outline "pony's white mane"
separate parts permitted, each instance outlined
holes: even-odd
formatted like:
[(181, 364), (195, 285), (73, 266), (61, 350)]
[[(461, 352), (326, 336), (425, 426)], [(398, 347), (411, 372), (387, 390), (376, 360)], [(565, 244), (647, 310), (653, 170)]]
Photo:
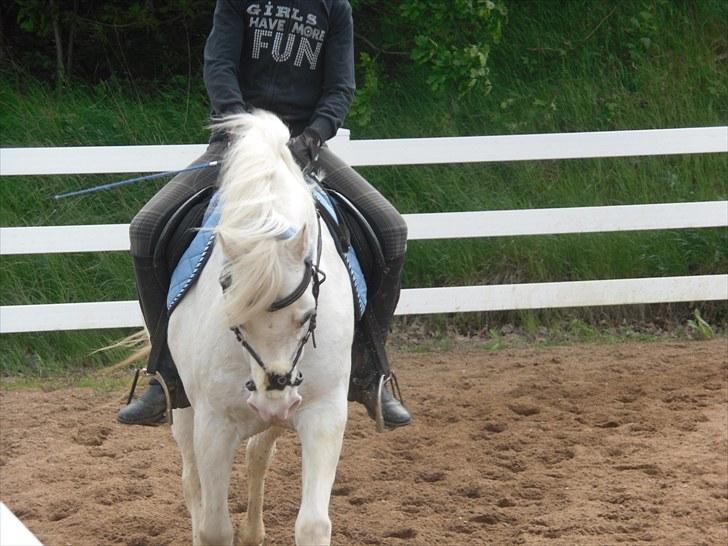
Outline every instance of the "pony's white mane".
[(230, 115), (214, 125), (215, 129), (225, 131), (232, 135), (232, 142), (226, 153), (221, 171), (221, 217), (216, 230), (216, 237), (222, 244), (233, 283), (226, 291), (226, 311), (231, 323), (243, 323), (247, 317), (266, 308), (280, 295), (286, 277), (281, 258), (281, 246), (287, 242), (280, 240), (293, 229), (300, 232), (307, 225), (305, 233), (310, 234), (315, 223), (315, 210), (310, 188), (306, 184), (286, 144), (290, 137), (288, 129), (277, 116), (265, 111), (259, 110), (251, 114)]

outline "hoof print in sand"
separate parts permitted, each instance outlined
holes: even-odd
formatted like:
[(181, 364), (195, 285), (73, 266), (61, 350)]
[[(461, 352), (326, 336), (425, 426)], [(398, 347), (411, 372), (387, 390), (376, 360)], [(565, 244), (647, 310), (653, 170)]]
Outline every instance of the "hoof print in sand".
[(73, 439), (77, 444), (92, 447), (101, 446), (111, 433), (111, 429), (109, 427), (101, 426), (80, 426), (73, 435)]
[(507, 406), (510, 410), (518, 415), (526, 417), (527, 416), (531, 416), (540, 413), (540, 408), (533, 404), (524, 400), (523, 402), (516, 402), (508, 404)]
[(416, 530), (412, 528), (404, 528), (402, 529), (393, 530), (385, 532), (383, 536), (386, 538), (390, 538), (409, 539), (415, 538), (417, 534)]

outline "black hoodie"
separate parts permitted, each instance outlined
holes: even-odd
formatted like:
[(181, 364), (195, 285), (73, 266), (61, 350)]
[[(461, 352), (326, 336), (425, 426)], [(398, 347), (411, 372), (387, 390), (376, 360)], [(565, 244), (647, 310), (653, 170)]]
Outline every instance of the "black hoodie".
[(217, 0), (212, 29), (207, 41), (204, 54), (204, 80), (215, 115), (239, 113), (250, 107), (267, 109), (279, 115), (289, 126), (295, 136), (311, 125), (325, 141), (333, 136), (341, 125), (349, 109), (355, 90), (354, 72), (353, 27), (351, 8), (347, 0), (273, 0), (269, 1)]

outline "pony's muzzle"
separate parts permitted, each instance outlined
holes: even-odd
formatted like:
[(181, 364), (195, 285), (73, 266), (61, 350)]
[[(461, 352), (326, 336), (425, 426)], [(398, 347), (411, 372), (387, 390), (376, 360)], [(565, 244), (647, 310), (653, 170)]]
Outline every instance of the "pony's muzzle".
[(247, 403), (252, 410), (265, 422), (280, 421), (287, 421), (295, 412), (303, 399), (298, 393), (296, 388), (287, 388), (282, 391), (274, 393), (278, 396), (272, 396), (266, 393), (258, 391), (252, 392), (248, 398)]

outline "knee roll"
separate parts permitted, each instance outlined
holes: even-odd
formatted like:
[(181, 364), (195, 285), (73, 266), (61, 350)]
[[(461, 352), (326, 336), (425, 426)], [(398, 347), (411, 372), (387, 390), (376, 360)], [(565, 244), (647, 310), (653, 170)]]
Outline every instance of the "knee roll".
[(153, 258), (156, 241), (154, 234), (160, 232), (153, 224), (142, 209), (132, 220), (129, 227), (130, 245), (130, 251), (133, 256), (140, 258)]

